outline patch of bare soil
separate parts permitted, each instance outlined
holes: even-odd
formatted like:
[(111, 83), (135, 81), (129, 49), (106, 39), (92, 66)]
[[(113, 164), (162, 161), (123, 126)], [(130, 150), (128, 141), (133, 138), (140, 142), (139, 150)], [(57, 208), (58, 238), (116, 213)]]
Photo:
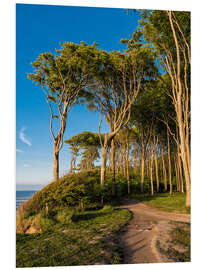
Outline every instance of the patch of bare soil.
[(124, 232), (121, 233), (120, 238), (120, 244), (123, 249), (124, 260), (124, 264), (154, 263), (170, 262), (174, 261), (161, 253), (157, 245), (158, 242), (162, 247), (167, 248), (167, 245), (169, 237), (169, 232), (172, 228), (172, 224), (171, 221), (187, 222), (188, 224), (190, 221), (190, 215), (187, 214), (169, 213), (158, 210), (139, 202), (135, 200), (125, 200), (120, 208), (125, 208), (131, 211), (132, 215), (132, 218), (128, 225), (125, 228)]

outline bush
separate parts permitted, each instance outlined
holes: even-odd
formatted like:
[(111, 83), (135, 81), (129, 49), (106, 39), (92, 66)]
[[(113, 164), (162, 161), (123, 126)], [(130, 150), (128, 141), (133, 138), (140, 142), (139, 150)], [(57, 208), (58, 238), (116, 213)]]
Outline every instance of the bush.
[(56, 220), (58, 221), (62, 224), (65, 225), (63, 224), (68, 224), (72, 222), (72, 218), (74, 214), (75, 210), (74, 212), (74, 209), (67, 208), (59, 210), (58, 215), (57, 213)]
[(52, 230), (54, 225), (55, 225), (55, 223), (53, 219), (45, 218), (44, 218), (40, 216), (39, 220), (39, 224), (37, 224), (40, 229), (41, 232), (51, 231)]
[(111, 211), (112, 212), (114, 208), (115, 207), (113, 207), (110, 205), (106, 205), (100, 210), (103, 212), (107, 212)]
[(44, 217), (42, 213), (37, 214), (37, 215), (29, 217), (26, 218), (21, 215), (22, 216), (17, 216), (16, 225), (16, 229), (17, 233), (41, 233), (43, 232), (52, 230), (53, 226), (55, 223), (54, 219), (52, 219)]
[(51, 209), (58, 207), (68, 207), (72, 206), (84, 208), (88, 208), (88, 205), (94, 204), (100, 202), (99, 175), (97, 170), (93, 171), (89, 171), (84, 173), (73, 174), (65, 176), (57, 181), (50, 184), (45, 187), (40, 191), (32, 196), (32, 197), (24, 206), (21, 212), (23, 212), (25, 216), (29, 217), (30, 216), (35, 215), (41, 211), (46, 208)]
[[(37, 230), (45, 228), (49, 228), (52, 221), (63, 223), (67, 223), (71, 222), (71, 210), (65, 210), (61, 211), (62, 208), (69, 209), (73, 207), (79, 211), (90, 210), (96, 210), (101, 208), (101, 199), (100, 176), (100, 169), (93, 169), (95, 170), (71, 174), (65, 176), (56, 181), (49, 184), (40, 191), (32, 196), (29, 201), (21, 205), (18, 209), (17, 227), (19, 232), (28, 230), (29, 224), (33, 223), (35, 218), (35, 226)], [(111, 172), (107, 170), (103, 193), (105, 203), (112, 202), (112, 176)], [(117, 197), (124, 197), (127, 193), (127, 179), (122, 174), (118, 174), (116, 177)], [(140, 190), (140, 175), (132, 175), (130, 180), (132, 193), (139, 192)], [(149, 181), (145, 181), (145, 192), (149, 189), (150, 185)], [(40, 213), (40, 221), (35, 217)]]
[(16, 221), (16, 232), (19, 233), (24, 233), (30, 228), (32, 221), (28, 218), (24, 218), (24, 216), (22, 215), (18, 215)]

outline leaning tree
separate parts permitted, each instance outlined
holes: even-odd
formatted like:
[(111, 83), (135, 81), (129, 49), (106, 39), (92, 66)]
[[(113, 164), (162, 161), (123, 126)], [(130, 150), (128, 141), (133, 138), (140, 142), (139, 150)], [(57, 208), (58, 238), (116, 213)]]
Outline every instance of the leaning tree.
[(59, 153), (63, 146), (63, 139), (66, 128), (68, 114), (75, 103), (76, 104), (80, 96), (85, 93), (92, 78), (91, 73), (95, 68), (96, 59), (95, 54), (97, 51), (96, 44), (88, 45), (83, 42), (80, 44), (75, 44), (71, 42), (66, 42), (68, 43), (61, 44), (61, 48), (54, 54), (50, 52), (40, 54), (36, 61), (31, 63), (34, 69), (34, 73), (29, 73), (28, 76), (34, 82), (41, 87), (45, 95), (50, 111), (50, 130), (54, 145), (53, 160), (53, 177), (56, 181), (59, 177)]

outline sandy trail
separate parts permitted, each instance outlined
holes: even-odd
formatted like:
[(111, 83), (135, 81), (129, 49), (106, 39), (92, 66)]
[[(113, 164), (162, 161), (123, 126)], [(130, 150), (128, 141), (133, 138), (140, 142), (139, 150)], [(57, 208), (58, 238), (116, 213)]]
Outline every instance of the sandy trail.
[(158, 210), (139, 202), (135, 200), (127, 200), (123, 202), (121, 207), (130, 210), (133, 216), (131, 220), (121, 235), (120, 241), (124, 251), (124, 264), (150, 263), (169, 262), (171, 261), (159, 253), (156, 247), (156, 241), (161, 237), (165, 237), (169, 229), (168, 223), (171, 221), (190, 222), (190, 215), (186, 214), (169, 213)]

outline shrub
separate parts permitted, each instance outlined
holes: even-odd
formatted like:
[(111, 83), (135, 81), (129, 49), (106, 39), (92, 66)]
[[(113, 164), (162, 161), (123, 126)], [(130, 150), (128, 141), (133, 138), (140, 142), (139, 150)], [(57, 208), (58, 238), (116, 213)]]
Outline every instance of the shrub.
[(74, 209), (69, 208), (65, 208), (60, 210), (59, 209), (57, 216), (56, 215), (56, 220), (60, 222), (62, 224), (68, 224), (72, 222), (72, 218), (74, 214), (75, 210), (74, 212)]
[(44, 209), (44, 208), (53, 209), (61, 206), (66, 207), (75, 206), (79, 206), (82, 208), (88, 208), (88, 205), (100, 201), (99, 176), (98, 171), (87, 171), (89, 172), (68, 175), (50, 184), (45, 187), (40, 191), (32, 196), (32, 197), (24, 206), (21, 212), (22, 215), (22, 211), (26, 217), (30, 216), (35, 215)]
[(45, 218), (44, 218), (40, 216), (39, 219), (39, 224), (38, 222), (35, 226), (34, 224), (34, 227), (37, 226), (41, 232), (51, 231), (52, 230), (54, 225), (55, 225), (55, 223), (53, 219)]
[(31, 221), (29, 218), (24, 218), (24, 216), (22, 215), (18, 215), (16, 221), (16, 232), (19, 233), (25, 233), (30, 227), (32, 222)]
[(103, 212), (107, 212), (111, 211), (112, 212), (114, 208), (115, 207), (111, 207), (113, 206), (107, 204), (107, 205), (104, 206), (101, 211)]

